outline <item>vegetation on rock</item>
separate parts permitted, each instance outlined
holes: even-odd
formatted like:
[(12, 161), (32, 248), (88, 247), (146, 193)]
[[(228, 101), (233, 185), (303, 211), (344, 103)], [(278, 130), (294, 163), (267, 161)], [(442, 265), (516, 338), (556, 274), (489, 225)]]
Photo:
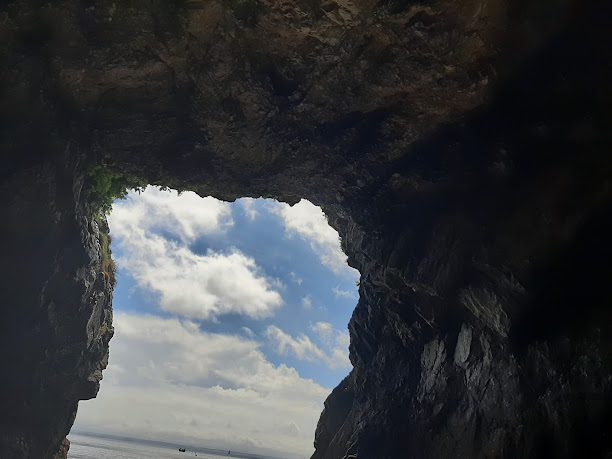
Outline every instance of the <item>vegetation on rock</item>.
[(110, 213), (113, 201), (117, 199), (124, 199), (130, 189), (139, 190), (143, 190), (147, 184), (143, 179), (135, 176), (119, 172), (107, 166), (100, 165), (92, 168), (88, 175), (89, 183), (88, 191), (91, 201), (99, 210), (99, 215), (106, 215)]
[(116, 265), (112, 258), (110, 230), (106, 221), (106, 217), (112, 209), (112, 203), (117, 199), (124, 199), (130, 189), (143, 190), (146, 186), (146, 182), (141, 178), (131, 175), (119, 172), (107, 166), (99, 165), (91, 169), (87, 175), (88, 181), (86, 189), (91, 202), (96, 210), (95, 218), (99, 228), (99, 234), (101, 265), (101, 270), (106, 282), (113, 287), (115, 283)]
[(111, 236), (106, 221), (101, 218), (103, 217), (98, 217), (97, 219), (100, 229), (99, 236), (101, 251), (101, 270), (106, 280), (110, 285), (114, 286), (115, 282), (116, 264), (112, 258), (111, 243)]

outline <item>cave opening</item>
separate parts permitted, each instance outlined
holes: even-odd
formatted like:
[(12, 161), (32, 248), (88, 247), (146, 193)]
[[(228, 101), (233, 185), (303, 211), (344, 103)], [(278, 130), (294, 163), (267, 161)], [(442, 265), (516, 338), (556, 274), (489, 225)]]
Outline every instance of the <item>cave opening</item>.
[[(115, 200), (107, 217), (108, 227), (101, 221), (101, 249), (113, 254), (107, 268), (113, 283), (114, 336), (110, 342), (110, 358), (96, 400), (81, 402), (70, 438), (72, 444), (69, 456), (97, 452), (91, 448), (171, 448), (182, 445), (203, 453), (208, 448), (287, 457), (303, 457), (311, 454), (315, 428), (325, 399), (352, 368), (348, 355), (349, 338), (347, 324), (358, 298), (359, 271), (349, 267), (337, 232), (329, 225), (322, 210), (305, 199), (291, 206), (272, 199), (243, 198), (230, 202), (148, 185)], [(131, 437), (146, 442), (138, 445), (118, 443), (120, 437)]]
[[(427, 457), (609, 457), (612, 453), (612, 319), (610, 219), (612, 212), (612, 119), (610, 2), (435, 2), (396, 8), (388, 2), (287, 2), (281, 1), (178, 2), (171, 8), (160, 7), (161, 2), (64, 2), (55, 5), (15, 0), (0, 5), (3, 65), (0, 140), (3, 153), (0, 239), (3, 257), (0, 276), (3, 305), (0, 332), (0, 407), (0, 458), (66, 459), (69, 444), (66, 440), (80, 400), (95, 398), (107, 357), (111, 328), (112, 265), (104, 250), (105, 219), (96, 216), (100, 202), (91, 193), (90, 169), (112, 164), (118, 174), (233, 201), (242, 196), (269, 196), (293, 204), (303, 197), (322, 207), (341, 236), (351, 263), (361, 271), (359, 302), (350, 320), (352, 370), (326, 401), (316, 432), (313, 459)], [(241, 414), (252, 391), (226, 383), (210, 388), (231, 395)], [(182, 410), (171, 422), (203, 430), (221, 417), (181, 418)], [(93, 189), (101, 198), (115, 197), (110, 174), (100, 173)], [(293, 438), (296, 430), (266, 404), (260, 411), (283, 422), (284, 435)], [(197, 332), (193, 318), (176, 319), (182, 335)], [(177, 368), (177, 381), (187, 394), (186, 371)], [(230, 380), (231, 354), (227, 366), (213, 376)], [(149, 393), (143, 412), (164, 396)], [(207, 360), (196, 355), (186, 367), (197, 368)], [(103, 382), (102, 398), (113, 373), (111, 367)], [(170, 331), (168, 326), (148, 334), (154, 338)], [(165, 345), (170, 363), (178, 361)], [(127, 430), (120, 419), (114, 428)]]

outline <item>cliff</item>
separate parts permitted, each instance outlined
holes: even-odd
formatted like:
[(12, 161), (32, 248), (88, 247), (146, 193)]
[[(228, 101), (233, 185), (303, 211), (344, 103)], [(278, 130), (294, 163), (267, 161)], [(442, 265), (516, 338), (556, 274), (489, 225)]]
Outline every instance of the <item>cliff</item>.
[(108, 359), (108, 343), (113, 333), (111, 301), (114, 279), (107, 273), (104, 260), (109, 254), (104, 254), (101, 241), (109, 231), (103, 218), (84, 202), (82, 191), (85, 178), (78, 173), (73, 153), (66, 152), (57, 161), (35, 166), (11, 175), (3, 181), (1, 201), (5, 222), (2, 226), (3, 265), (1, 282), (4, 301), (0, 338), (1, 360), (4, 370), (0, 393), (2, 412), (0, 419), (0, 457), (13, 458), (23, 457), (40, 458), (50, 457), (62, 447), (64, 458), (69, 445), (62, 443), (75, 418), (78, 401), (95, 397)]
[(78, 400), (95, 396), (112, 334), (106, 232), (90, 171), (102, 164), (126, 179), (187, 189), (229, 200), (244, 196), (266, 196), (292, 203), (303, 197), (322, 207), (341, 236), (350, 264), (361, 271), (360, 298), (350, 323), (352, 372), (329, 397), (317, 429), (314, 458), (481, 457), (604, 457), (611, 453), (612, 401), (610, 278), (612, 205), (610, 145), (612, 88), (611, 39), (608, 29), (609, 6), (584, 2), (431, 1), (427, 2), (213, 0), (101, 2), (67, 0), (40, 5), (17, 0), (1, 4), (1, 45), (0, 143), (5, 154), (2, 182), (3, 311), (1, 365), (9, 370), (0, 384), (2, 402), (0, 456), (41, 458), (58, 452), (73, 422)]

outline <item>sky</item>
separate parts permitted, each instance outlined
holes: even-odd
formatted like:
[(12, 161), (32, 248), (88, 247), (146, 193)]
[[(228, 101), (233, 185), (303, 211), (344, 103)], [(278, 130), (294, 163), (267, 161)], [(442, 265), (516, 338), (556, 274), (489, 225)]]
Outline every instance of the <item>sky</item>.
[(267, 199), (244, 198), (230, 203), (188, 192), (165, 191), (149, 186), (142, 192), (130, 192), (126, 199), (116, 201), (108, 218), (111, 231), (113, 256), (117, 265), (117, 282), (113, 301), (115, 334), (110, 343), (110, 358), (97, 399), (80, 403), (74, 431), (104, 433), (294, 457), (309, 457), (313, 450), (314, 431), (326, 396), (352, 369), (348, 356), (348, 321), (356, 304), (359, 273), (347, 265), (337, 232), (328, 225), (322, 210), (304, 199), (293, 206)]

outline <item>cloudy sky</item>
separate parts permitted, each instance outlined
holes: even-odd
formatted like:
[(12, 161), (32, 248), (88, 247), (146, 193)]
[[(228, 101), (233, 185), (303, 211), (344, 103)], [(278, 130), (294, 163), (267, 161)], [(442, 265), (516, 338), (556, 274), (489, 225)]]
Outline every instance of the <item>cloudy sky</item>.
[(271, 200), (244, 198), (231, 204), (188, 192), (180, 194), (149, 187), (142, 193), (130, 193), (127, 199), (115, 203), (109, 221), (118, 271), (114, 298), (115, 334), (110, 347), (110, 362), (97, 399), (80, 403), (74, 430), (116, 434), (256, 452), (280, 453), (294, 457), (307, 457), (313, 452), (314, 430), (326, 396), (349, 371), (347, 323), (356, 304), (358, 272), (348, 267), (336, 232), (328, 224), (321, 210), (305, 200), (291, 207)]

